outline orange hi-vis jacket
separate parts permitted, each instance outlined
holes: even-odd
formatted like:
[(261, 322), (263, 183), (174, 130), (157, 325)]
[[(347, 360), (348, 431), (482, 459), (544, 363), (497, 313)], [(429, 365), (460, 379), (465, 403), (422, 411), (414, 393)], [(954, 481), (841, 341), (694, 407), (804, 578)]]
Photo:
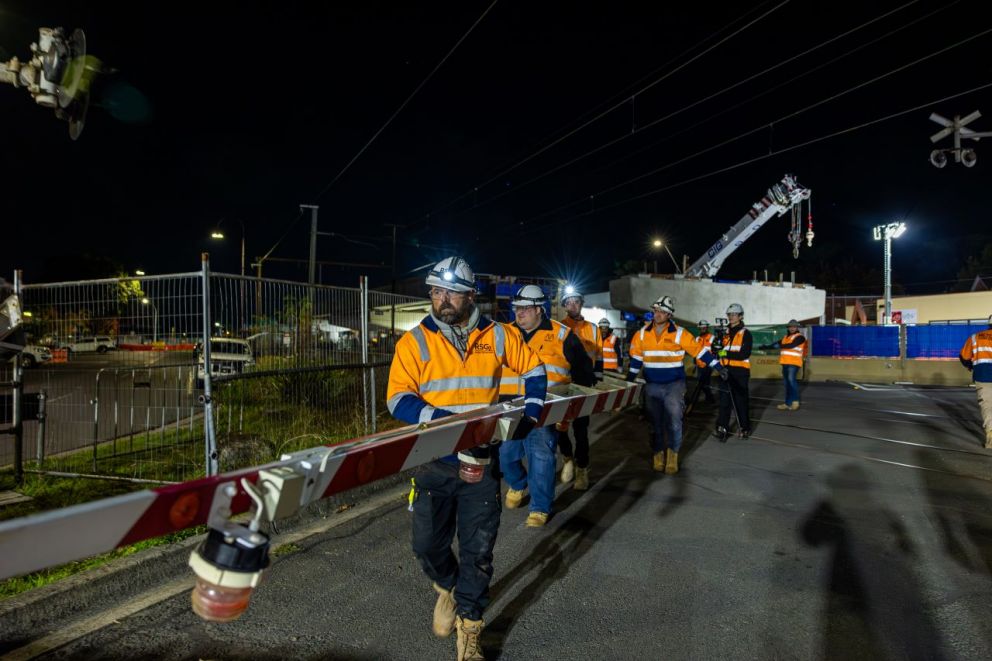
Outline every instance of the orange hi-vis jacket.
[(685, 378), (684, 365), (684, 357), (687, 352), (692, 358), (700, 360), (709, 365), (716, 365), (719, 361), (689, 332), (670, 321), (659, 334), (655, 329), (657, 325), (653, 322), (635, 334), (630, 345), (630, 379), (643, 371), (642, 375), (647, 383), (670, 383)]
[(780, 355), (779, 364), (802, 367), (805, 354), (807, 348), (806, 339), (801, 333), (797, 333), (788, 334), (778, 343), (780, 347)]
[(603, 340), (597, 325), (583, 319), (584, 318), (576, 319), (566, 316), (561, 322), (572, 330), (578, 337), (581, 341), (594, 366), (594, 372), (601, 373), (603, 368)]
[[(540, 359), (543, 363), (546, 371), (548, 386), (560, 385), (571, 383), (570, 363), (565, 357), (564, 346), (565, 340), (571, 332), (569, 328), (562, 323), (548, 319), (551, 330), (537, 329), (526, 344)], [(524, 394), (524, 383), (519, 374), (507, 366), (503, 371), (499, 389), (500, 396), (514, 396)], [(517, 334), (516, 328), (510, 325), (507, 332)]]
[[(712, 352), (712, 343), (714, 337), (712, 333), (707, 332), (705, 333), (701, 333), (696, 339), (707, 349)], [(708, 366), (702, 361), (697, 359), (695, 362), (698, 368), (703, 368)]]
[(603, 368), (608, 370), (619, 371), (622, 358), (617, 348), (618, 337), (612, 333), (607, 337), (603, 338)]
[[(752, 342), (750, 333), (742, 323), (741, 325), (734, 330), (729, 330), (725, 340), (725, 346), (723, 351), (721, 351), (721, 363), (727, 367), (735, 367), (750, 370), (750, 363), (749, 358), (751, 351), (751, 344)], [(737, 354), (733, 356), (725, 356), (725, 354)]]
[(960, 359), (965, 365), (973, 369), (973, 377), (975, 382), (986, 383), (992, 382), (992, 328), (974, 334), (967, 339), (960, 353)]
[(476, 328), (469, 333), (464, 359), (428, 314), (420, 324), (402, 336), (397, 343), (390, 371), (387, 392), (387, 407), (394, 417), (412, 424), (429, 421), (443, 416), (486, 407), (497, 403), (502, 372), (507, 367), (523, 376), (525, 396), (525, 415), (537, 419), (542, 411), (547, 387), (546, 370), (540, 359), (523, 341), (519, 334), (500, 323), (481, 317)]

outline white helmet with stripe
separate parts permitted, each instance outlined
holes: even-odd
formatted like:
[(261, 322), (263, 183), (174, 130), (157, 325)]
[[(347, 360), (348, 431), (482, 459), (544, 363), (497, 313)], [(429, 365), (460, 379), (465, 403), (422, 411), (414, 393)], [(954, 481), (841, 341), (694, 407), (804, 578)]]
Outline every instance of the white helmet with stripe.
[(429, 273), (426, 279), (426, 285), (458, 292), (472, 292), (476, 291), (474, 273), (469, 264), (462, 258), (455, 256), (446, 258), (437, 263)]
[(562, 291), (560, 298), (560, 302), (563, 306), (567, 300), (571, 298), (578, 298), (580, 302), (584, 302), (584, 298), (581, 292), (572, 285), (567, 285)]
[(542, 307), (547, 303), (547, 296), (541, 287), (531, 284), (523, 287), (517, 291), (511, 303), (511, 307), (531, 307), (535, 306)]
[(599, 320), (597, 325), (601, 327), (605, 326), (608, 327), (610, 326), (610, 322), (608, 318), (604, 317)]
[(727, 315), (732, 313), (737, 314), (743, 316), (744, 312), (743, 307), (738, 303), (734, 303), (727, 307)]
[(700, 320), (697, 325), (697, 326), (700, 330), (704, 329), (708, 329), (710, 324), (707, 320)]
[(651, 305), (653, 310), (666, 312), (673, 314), (675, 310), (675, 300), (670, 296), (662, 296)]

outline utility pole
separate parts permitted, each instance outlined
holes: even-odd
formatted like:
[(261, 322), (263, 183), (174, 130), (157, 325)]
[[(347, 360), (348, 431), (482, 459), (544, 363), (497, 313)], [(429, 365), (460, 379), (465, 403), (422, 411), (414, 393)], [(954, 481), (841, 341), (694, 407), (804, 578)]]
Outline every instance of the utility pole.
[(405, 228), (405, 226), (386, 222), (385, 226), (392, 228), (392, 246), (391, 269), (391, 292), (393, 295), (391, 305), (391, 328), (390, 341), (395, 342), (395, 311), (396, 303), (395, 303), (397, 267), (396, 253), (397, 243), (397, 228)]
[(312, 285), (315, 284), (316, 270), (316, 246), (318, 230), (318, 205), (301, 204), (299, 208), (303, 209), (307, 208), (311, 210), (310, 254), (309, 259), (308, 283)]

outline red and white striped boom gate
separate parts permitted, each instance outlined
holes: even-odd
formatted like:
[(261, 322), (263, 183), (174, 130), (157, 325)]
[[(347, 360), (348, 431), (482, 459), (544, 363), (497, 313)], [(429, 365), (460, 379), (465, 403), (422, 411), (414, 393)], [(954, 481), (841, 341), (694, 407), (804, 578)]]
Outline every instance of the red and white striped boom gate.
[[(218, 520), (218, 514), (225, 518), (250, 510), (254, 502), (240, 482), (244, 479), (263, 490), (265, 480), (279, 474), (295, 476), (293, 488), (266, 512), (270, 520), (284, 517), (315, 501), (495, 439), (510, 438), (524, 411), (521, 399), (498, 405), (329, 446), (322, 446), (283, 456), (280, 461), (174, 485), (160, 487), (29, 516), (0, 523), (0, 579), (16, 576), (95, 555), (126, 545)], [(549, 394), (539, 421), (541, 427), (605, 411), (618, 410), (638, 401), (641, 385), (609, 379), (593, 389), (570, 385), (564, 395)]]

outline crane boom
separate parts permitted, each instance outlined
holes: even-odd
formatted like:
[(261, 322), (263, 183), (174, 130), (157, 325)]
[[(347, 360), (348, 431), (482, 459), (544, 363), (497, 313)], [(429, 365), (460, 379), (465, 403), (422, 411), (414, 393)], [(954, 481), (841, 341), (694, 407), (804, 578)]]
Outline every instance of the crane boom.
[(771, 217), (783, 215), (794, 207), (810, 197), (812, 191), (799, 185), (794, 176), (786, 174), (781, 182), (774, 184), (760, 201), (753, 204), (751, 209), (697, 260), (685, 271), (685, 276), (710, 278), (714, 277), (726, 259), (749, 238), (755, 234)]

